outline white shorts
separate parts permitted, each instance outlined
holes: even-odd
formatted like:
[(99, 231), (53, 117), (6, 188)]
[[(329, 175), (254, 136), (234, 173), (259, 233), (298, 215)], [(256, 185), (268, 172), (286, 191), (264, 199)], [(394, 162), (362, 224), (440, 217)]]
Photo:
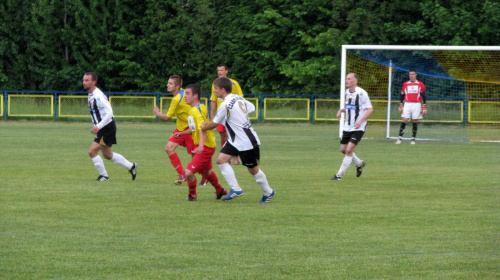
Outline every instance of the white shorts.
[(421, 108), (421, 103), (413, 102), (406, 102), (405, 101), (402, 115), (402, 118), (406, 118), (408, 119), (410, 118), (414, 120), (418, 119), (422, 119)]

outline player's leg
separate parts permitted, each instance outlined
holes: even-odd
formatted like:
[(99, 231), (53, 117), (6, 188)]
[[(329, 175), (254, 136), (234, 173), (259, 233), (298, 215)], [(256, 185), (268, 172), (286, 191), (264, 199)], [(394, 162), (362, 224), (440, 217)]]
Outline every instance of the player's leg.
[(265, 174), (258, 166), (260, 158), (260, 150), (259, 146), (258, 146), (251, 150), (240, 152), (240, 157), (243, 165), (247, 167), (249, 173), (253, 175), (255, 180), (263, 192), (263, 196), (260, 202), (265, 203), (269, 202), (274, 195), (274, 191), (269, 185), (267, 178)]
[(408, 121), (408, 118), (403, 117), (402, 120), (400, 127), (399, 133), (399, 137), (397, 141), (396, 140), (396, 144), (401, 144), (402, 139), (405, 132), (406, 125)]
[(99, 156), (99, 152), (103, 146), (97, 142), (93, 141), (89, 149), (88, 153), (93, 162), (93, 163), (99, 174), (99, 177), (96, 179), (99, 181), (105, 181), (109, 180), (109, 177), (105, 168), (104, 162), (102, 158)]
[(175, 142), (173, 142), (169, 140), (166, 145), (165, 147), (165, 151), (166, 151), (172, 165), (178, 174), (179, 176), (177, 180), (175, 180), (174, 184), (181, 184), (184, 180), (185, 182), (185, 178), (184, 174), (185, 172), (180, 159), (178, 155), (175, 151), (179, 144)]
[(216, 162), (221, 171), (222, 174), (228, 184), (231, 188), (230, 192), (227, 196), (223, 197), (223, 200), (230, 200), (242, 195), (243, 191), (239, 185), (236, 178), (234, 171), (230, 164), (228, 163), (232, 156), (238, 155), (238, 151), (230, 143), (226, 143), (217, 157)]
[(413, 121), (412, 124), (413, 124), (412, 131), (412, 139), (411, 144), (415, 144), (415, 139), (417, 134), (418, 128), (418, 121), (416, 118), (415, 120), (411, 120)]
[(415, 139), (417, 134), (418, 128), (418, 120), (422, 118), (421, 108), (421, 104), (419, 103), (415, 103), (414, 106), (412, 117), (412, 125), (413, 123), (412, 132), (412, 139), (411, 144), (415, 144)]
[[(186, 200), (187, 201), (195, 201), (197, 198), (196, 189), (197, 185), (197, 181), (196, 176), (195, 176), (193, 171), (188, 167), (185, 171), (185, 176), (187, 180), (188, 190), (188, 196)], [(187, 166), (191, 166), (192, 161), (189, 165)], [(193, 160), (195, 160), (195, 157), (193, 157)]]

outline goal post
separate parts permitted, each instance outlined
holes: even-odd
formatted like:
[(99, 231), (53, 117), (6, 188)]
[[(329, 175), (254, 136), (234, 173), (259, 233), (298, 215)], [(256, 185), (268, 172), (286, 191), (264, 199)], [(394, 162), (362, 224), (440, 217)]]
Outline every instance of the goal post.
[[(426, 85), (427, 104), (429, 112), (419, 123), (417, 139), (424, 140), (443, 140), (452, 141), (485, 140), (489, 139), (473, 139), (468, 131), (471, 125), (479, 123), (496, 126), (500, 124), (500, 50), (499, 46), (404, 46), (372, 45), (342, 45), (342, 51), (340, 89), (341, 108), (345, 108), (345, 78), (347, 73), (353, 72), (357, 73), (359, 80), (358, 85), (367, 91), (371, 99), (378, 102), (370, 121), (385, 122), (386, 126), (386, 134), (379, 137), (392, 138), (398, 138), (401, 116), (397, 109), (399, 102), (402, 83), (409, 79), (408, 74), (409, 69), (416, 69), (418, 79)], [(339, 137), (341, 136), (345, 117), (342, 115), (339, 128)], [(383, 99), (386, 104), (385, 109), (379, 104)], [(411, 137), (411, 132), (406, 131), (405, 137)], [(385, 114), (380, 114), (377, 110), (386, 110)]]

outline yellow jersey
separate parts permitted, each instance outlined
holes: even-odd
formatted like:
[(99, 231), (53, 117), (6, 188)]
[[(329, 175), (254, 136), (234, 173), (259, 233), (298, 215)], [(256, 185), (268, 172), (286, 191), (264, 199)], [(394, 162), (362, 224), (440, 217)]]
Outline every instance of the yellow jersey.
[[(243, 93), (241, 88), (239, 84), (236, 80), (230, 79), (230, 80), (232, 83), (232, 89), (231, 93), (238, 95), (242, 97), (243, 97)], [(223, 101), (222, 99), (217, 98), (217, 97), (214, 92), (214, 87), (212, 83), (212, 92), (210, 100), (213, 102), (217, 102), (216, 111), (217, 111), (220, 105)]]
[(184, 89), (181, 89), (173, 98), (170, 104), (168, 111), (166, 115), (171, 118), (176, 116), (176, 120), (177, 130), (181, 131), (185, 130), (188, 126), (188, 116), (191, 106), (186, 103), (184, 97)]
[[(189, 114), (189, 120), (190, 126), (189, 126), (192, 131), (192, 138), (195, 145), (199, 145), (199, 139), (201, 128), (201, 123), (209, 123), (210, 121), (207, 108), (205, 105), (200, 103), (190, 109)], [(212, 148), (216, 148), (216, 139), (215, 134), (213, 130), (206, 130), (205, 146)]]

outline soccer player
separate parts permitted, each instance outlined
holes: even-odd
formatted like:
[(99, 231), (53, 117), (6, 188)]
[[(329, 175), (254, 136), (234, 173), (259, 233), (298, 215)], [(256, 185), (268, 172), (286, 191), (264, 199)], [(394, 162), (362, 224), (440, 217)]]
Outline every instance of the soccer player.
[(361, 176), (363, 168), (366, 163), (355, 155), (354, 151), (357, 145), (360, 141), (366, 129), (368, 117), (372, 114), (373, 108), (367, 92), (363, 89), (357, 86), (358, 80), (357, 74), (353, 73), (349, 73), (346, 77), (345, 83), (347, 88), (345, 94), (345, 108), (338, 110), (336, 117), (340, 119), (342, 113), (346, 113), (342, 136), (340, 143), (340, 150), (345, 156), (340, 168), (336, 174), (331, 180), (342, 180), (344, 174), (353, 161), (356, 166), (356, 175), (357, 177)]
[(395, 144), (401, 144), (402, 140), (405, 130), (406, 125), (410, 117), (411, 117), (413, 125), (412, 133), (412, 137), (411, 144), (415, 145), (415, 140), (418, 128), (418, 120), (423, 118), (422, 116), (427, 114), (425, 87), (424, 83), (417, 80), (417, 74), (415, 70), (411, 69), (409, 72), (409, 78), (410, 80), (403, 83), (400, 100), (399, 111), (402, 115), (402, 122), (400, 128), (399, 137)]
[(178, 185), (185, 181), (185, 172), (180, 159), (175, 150), (180, 145), (186, 147), (188, 154), (192, 154), (194, 147), (192, 137), (190, 133), (184, 135), (180, 137), (173, 137), (176, 133), (184, 131), (188, 128), (188, 115), (191, 108), (185, 101), (184, 96), (184, 89), (181, 88), (183, 82), (181, 77), (177, 75), (173, 75), (169, 77), (167, 84), (167, 91), (173, 94), (173, 98), (168, 109), (167, 114), (162, 114), (157, 106), (154, 108), (153, 113), (164, 120), (168, 121), (174, 117), (176, 117), (176, 128), (169, 139), (165, 147), (165, 149), (173, 166), (179, 175), (178, 179), (173, 182)]
[(255, 106), (240, 96), (231, 93), (232, 87), (232, 81), (226, 77), (219, 77), (213, 83), (214, 91), (218, 98), (223, 100), (213, 120), (208, 124), (202, 124), (201, 129), (205, 131), (215, 128), (219, 124), (223, 124), (228, 132), (229, 135), (228, 140), (222, 148), (218, 156), (216, 161), (222, 173), (231, 189), (229, 194), (223, 198), (224, 201), (231, 200), (242, 195), (243, 191), (237, 182), (234, 171), (229, 162), (232, 156), (240, 156), (242, 163), (254, 177), (263, 192), (263, 196), (259, 203), (267, 203), (273, 198), (275, 191), (270, 188), (265, 174), (259, 169), (258, 165), (260, 158), (260, 152), (259, 148), (260, 142), (257, 134), (252, 127), (248, 114), (255, 110)]
[(191, 84), (187, 86), (185, 90), (185, 100), (191, 107), (188, 118), (189, 128), (181, 132), (175, 133), (174, 137), (177, 138), (192, 133), (192, 138), (196, 148), (192, 152), (194, 156), (186, 168), (185, 173), (189, 190), (187, 201), (195, 201), (197, 198), (196, 190), (197, 184), (195, 173), (201, 173), (216, 190), (216, 199), (221, 199), (227, 192), (220, 184), (216, 175), (212, 170), (212, 157), (215, 151), (216, 143), (215, 133), (211, 130), (205, 131), (201, 131), (201, 124), (209, 122), (208, 115), (208, 111), (205, 105), (200, 103), (201, 90), (199, 86)]
[[(214, 91), (214, 87), (212, 84), (212, 94), (210, 99), (211, 101), (211, 119), (213, 119), (220, 105), (223, 101), (222, 99), (218, 98)], [(218, 124), (217, 129), (218, 133), (219, 131), (221, 143), (221, 148), (225, 144), (228, 138), (227, 132), (223, 124)], [(239, 96), (243, 97), (243, 93), (241, 88), (238, 82), (233, 79), (229, 79), (232, 84), (232, 89), (231, 93), (235, 94)], [(227, 77), (228, 73), (228, 67), (224, 64), (222, 64), (217, 67), (217, 71), (218, 77)], [(238, 157), (234, 157), (233, 164), (237, 165), (239, 162)]]
[(105, 158), (127, 169), (132, 176), (132, 180), (135, 180), (137, 172), (137, 164), (129, 162), (126, 158), (119, 154), (112, 151), (112, 145), (117, 144), (116, 137), (116, 131), (117, 131), (112, 108), (106, 96), (96, 85), (98, 78), (94, 72), (88, 72), (84, 74), (82, 83), (83, 87), (88, 93), (88, 104), (92, 120), (94, 126), (91, 130), (91, 133), (96, 135), (89, 149), (88, 153), (92, 160), (99, 174), (97, 181), (108, 181), (109, 177), (102, 159), (99, 155), (99, 150)]

